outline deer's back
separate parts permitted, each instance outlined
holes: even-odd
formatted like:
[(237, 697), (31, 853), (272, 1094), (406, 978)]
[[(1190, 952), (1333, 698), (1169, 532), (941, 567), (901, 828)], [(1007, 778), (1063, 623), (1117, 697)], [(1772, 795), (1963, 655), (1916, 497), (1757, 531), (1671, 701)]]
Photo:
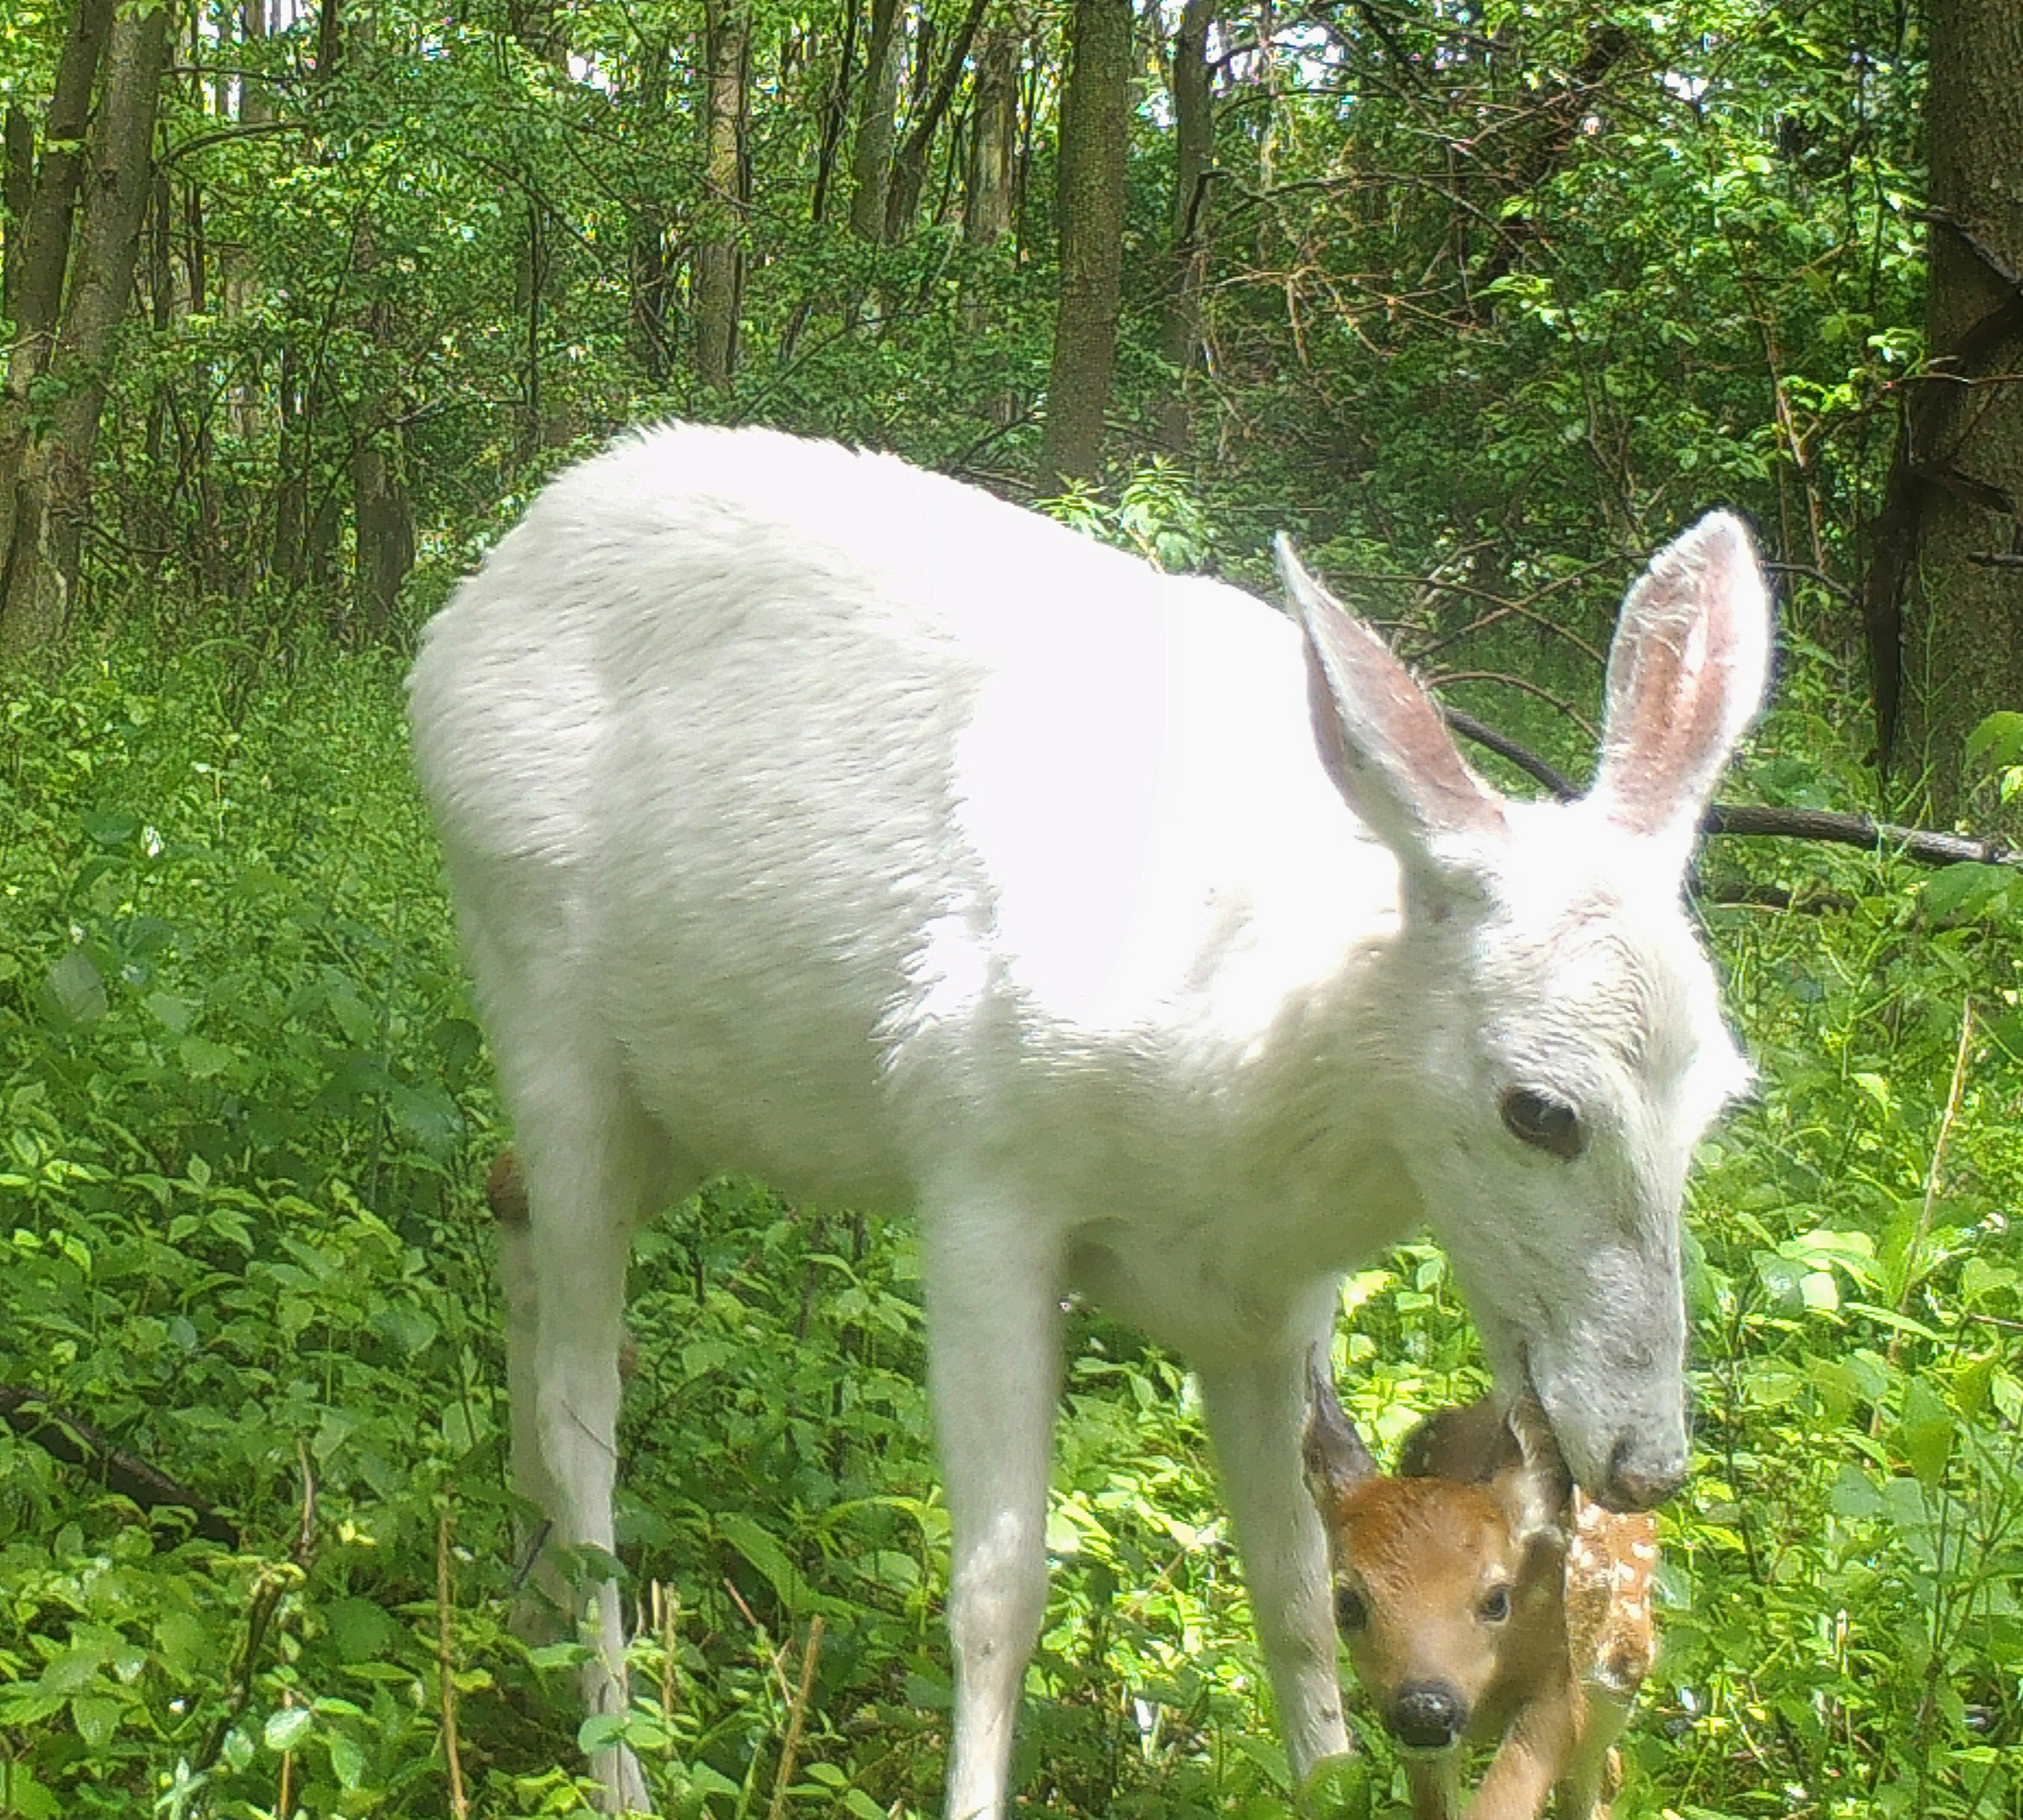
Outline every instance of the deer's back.
[(1395, 920), (1395, 866), (1343, 806), (1314, 758), (1296, 632), (1275, 611), (1227, 587), (1177, 580), (984, 495), (889, 460), (760, 433), (680, 429), (638, 439), (552, 485), (429, 629), (412, 682), (418, 763), (444, 836), (478, 974), (542, 971), (550, 997), (617, 1039), (646, 1103), (704, 1165), (750, 1168), (809, 1191), (905, 1199), (954, 1105), (1039, 1119), (1048, 1081), (1116, 1068), (1122, 1118), (1165, 1065), (1214, 1065), (1256, 1044), (1297, 989), (1339, 968), (1346, 925), (1378, 943)]

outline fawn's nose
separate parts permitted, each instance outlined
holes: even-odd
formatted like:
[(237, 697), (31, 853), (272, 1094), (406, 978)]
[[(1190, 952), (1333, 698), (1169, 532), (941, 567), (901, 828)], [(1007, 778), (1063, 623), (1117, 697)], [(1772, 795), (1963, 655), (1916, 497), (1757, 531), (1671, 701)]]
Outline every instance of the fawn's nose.
[(1616, 1511), (1644, 1511), (1655, 1508), (1678, 1489), (1687, 1475), (1687, 1459), (1682, 1450), (1651, 1454), (1641, 1448), (1636, 1436), (1626, 1433), (1618, 1437), (1611, 1453), (1607, 1482), (1599, 1491), (1599, 1501)]
[(1422, 1750), (1445, 1749), (1455, 1742), (1461, 1731), (1467, 1714), (1460, 1696), (1450, 1687), (1436, 1682), (1408, 1685), (1400, 1690), (1385, 1718), (1391, 1734), (1407, 1747)]

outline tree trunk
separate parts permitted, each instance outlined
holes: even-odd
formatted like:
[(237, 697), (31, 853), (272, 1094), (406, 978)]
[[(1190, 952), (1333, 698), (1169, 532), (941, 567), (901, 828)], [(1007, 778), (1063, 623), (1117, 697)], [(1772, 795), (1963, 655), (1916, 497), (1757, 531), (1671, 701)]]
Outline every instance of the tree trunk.
[[(656, 197), (641, 197), (634, 205), (628, 237), (630, 348), (635, 361), (655, 384), (665, 382), (670, 370), (667, 315), (670, 272), (666, 243), (666, 211)], [(636, 107), (640, 139), (651, 150), (659, 146), (666, 118), (666, 79), (671, 49), (670, 40), (664, 35), (649, 39), (645, 46)], [(649, 156), (648, 170), (657, 172), (659, 160)]]
[[(565, 445), (576, 433), (575, 415), (566, 393), (549, 380), (545, 358), (550, 321), (559, 315), (557, 236), (534, 185), (528, 185), (526, 198), (526, 225), (518, 251), (515, 297), (524, 327), (523, 409), (519, 454), (523, 464), (532, 462), (542, 449)], [(522, 48), (566, 78), (568, 73), (567, 14), (553, 0), (514, 0), (508, 10), (510, 32)], [(368, 20), (361, 29), (369, 35), (374, 22)]]
[(1970, 778), (1963, 776), (1963, 743), (1979, 719), (1997, 710), (2023, 710), (2023, 385), (2013, 377), (2023, 366), (2023, 8), (1963, 0), (1932, 0), (1928, 120), (1931, 206), (1928, 346), (1935, 371), (1914, 409), (1908, 466), (1918, 482), (1914, 570), (1903, 605), (1904, 743), (1928, 767), (1935, 806), (1948, 819), (1965, 811)]
[(706, 385), (727, 387), (735, 366), (739, 305), (740, 255), (739, 227), (746, 200), (744, 148), (750, 20), (747, 0), (706, 0), (706, 221), (697, 249), (695, 290), (697, 374)]
[(999, 25), (985, 33), (976, 75), (964, 212), (964, 234), (966, 244), (979, 247), (994, 245), (1014, 230), (1013, 205), (1017, 143), (1019, 35), (1012, 29)]
[(1122, 246), (1133, 15), (1129, 0), (1077, 0), (1072, 18), (1071, 65), (1061, 105), (1059, 165), (1060, 292), (1040, 465), (1041, 489), (1057, 493), (1069, 481), (1093, 479), (1097, 475), (1120, 311)]
[(7, 262), (15, 333), (0, 401), (0, 657), (29, 649), (53, 635), (54, 627), (9, 613), (8, 602), (15, 569), (34, 570), (42, 559), (35, 553), (46, 535), (46, 486), (38, 448), (33, 439), (32, 394), (53, 357), (93, 93), (111, 25), (114, 0), (78, 0), (65, 38), (44, 131), (42, 161), (25, 206), (18, 244), (10, 237)]
[(853, 188), (850, 218), (851, 230), (861, 239), (876, 243), (882, 238), (886, 217), (886, 201), (904, 44), (898, 26), (901, 0), (872, 0), (872, 24), (865, 74), (859, 91), (859, 107), (851, 165)]
[(47, 369), (57, 386), (45, 429), (29, 423), (12, 483), (13, 506), (0, 558), (0, 651), (17, 654), (52, 642), (61, 630), (65, 608), (78, 578), (83, 525), (89, 511), (91, 468), (106, 385), (105, 362), (132, 292), (151, 167), (151, 146), (167, 49), (168, 8), (161, 4), (144, 13), (122, 11), (108, 34), (103, 95), (88, 142), (89, 184), (83, 201), (71, 290)]
[[(369, 642), (382, 640), (391, 625), (400, 589), (413, 563), (414, 541), (411, 509), (405, 476), (404, 436), (396, 408), (396, 395), (382, 375), (396, 368), (399, 356), (393, 305), (382, 295), (366, 305), (360, 325), (375, 353), (366, 377), (368, 395), (359, 405), (351, 460), (356, 541), (351, 620)], [(368, 293), (374, 289), (372, 275), (379, 265), (377, 246), (369, 225), (362, 224), (355, 235), (353, 265)]]
[(810, 220), (818, 224), (825, 218), (827, 198), (848, 110), (848, 103), (859, 10), (854, 3), (846, 8), (845, 33), (838, 57), (834, 85), (825, 109), (810, 205)]
[[(910, 233), (919, 203), (935, 135), (951, 104), (989, 0), (971, 0), (928, 97), (912, 124), (894, 162), (886, 203), (886, 239), (897, 243)], [(917, 65), (918, 87), (925, 89), (932, 37), (924, 20)]]
[(35, 194), (34, 150), (35, 139), (33, 122), (25, 110), (10, 102), (5, 115), (5, 175), (0, 176), (0, 234), (5, 234), (4, 260), (0, 260), (0, 316), (15, 321), (20, 280), (24, 236)]
[(1172, 225), (1170, 289), (1164, 315), (1163, 351), (1178, 377), (1159, 407), (1162, 439), (1177, 452), (1189, 445), (1191, 426), (1188, 395), (1202, 341), (1201, 304), (1207, 268), (1207, 175), (1214, 164), (1215, 141), (1211, 74), (1206, 51), (1217, 8), (1217, 0), (1187, 0), (1174, 41), (1171, 79), (1175, 122), (1177, 165)]

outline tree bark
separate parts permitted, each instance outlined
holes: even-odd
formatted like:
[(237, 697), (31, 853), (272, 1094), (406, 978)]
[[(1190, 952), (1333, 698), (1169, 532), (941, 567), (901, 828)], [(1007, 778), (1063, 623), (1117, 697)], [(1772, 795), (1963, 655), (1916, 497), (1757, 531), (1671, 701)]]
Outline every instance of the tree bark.
[[(886, 212), (886, 239), (895, 243), (909, 235), (919, 205), (933, 140), (953, 100), (989, 0), (971, 0), (926, 102), (911, 125), (893, 164)], [(925, 78), (928, 37), (924, 22), (919, 75)]]
[(47, 372), (58, 383), (45, 428), (28, 421), (11, 481), (12, 507), (0, 552), (0, 653), (18, 654), (55, 641), (78, 578), (83, 525), (88, 513), (91, 469), (105, 390), (105, 362), (132, 292), (151, 167), (151, 146), (167, 49), (168, 8), (159, 4), (148, 12), (121, 12), (108, 32), (104, 91), (87, 144), (88, 182), (82, 205), (72, 283)]
[(872, 22), (865, 74), (859, 91), (859, 106), (851, 162), (852, 191), (850, 226), (858, 238), (875, 243), (882, 238), (886, 218), (886, 202), (904, 42), (899, 31), (900, 0), (872, 0)]
[(1213, 100), (1207, 49), (1217, 0), (1187, 0), (1174, 41), (1171, 77), (1177, 160), (1172, 220), (1170, 290), (1164, 316), (1163, 352), (1179, 377), (1159, 408), (1162, 439), (1176, 451), (1187, 447), (1190, 438), (1189, 384), (1202, 344), (1201, 302), (1206, 276), (1209, 173), (1213, 166), (1215, 149)]
[[(561, 313), (556, 248), (559, 238), (535, 183), (526, 185), (526, 225), (518, 253), (515, 298), (524, 326), (523, 408), (520, 444), (521, 462), (529, 464), (542, 449), (565, 445), (576, 432), (576, 415), (565, 389), (551, 383), (546, 358), (550, 322)], [(508, 9), (509, 30), (522, 48), (566, 79), (568, 72), (568, 14), (554, 0), (513, 0)], [(374, 24), (367, 20), (359, 28), (369, 35)]]
[(994, 245), (1012, 232), (1017, 134), (1019, 36), (1012, 28), (996, 25), (985, 33), (976, 83), (964, 214), (964, 234), (966, 244), (978, 247)]
[(746, 73), (750, 28), (748, 0), (706, 0), (706, 85), (705, 183), (708, 218), (697, 248), (695, 289), (697, 374), (706, 384), (727, 387), (736, 364), (741, 264), (739, 229), (746, 202), (744, 145), (747, 90)]
[(2023, 709), (2023, 8), (1963, 0), (1932, 0), (1928, 128), (1932, 212), (1927, 341), (1933, 370), (1911, 419), (1920, 434), (1905, 454), (1918, 482), (1915, 549), (1903, 623), (1904, 745), (1926, 765), (1935, 808), (1947, 820), (1964, 813), (1972, 780), (1963, 775), (1963, 742), (1981, 717), (1998, 709)]
[(1133, 19), (1129, 0), (1076, 0), (1071, 26), (1070, 67), (1061, 105), (1059, 145), (1060, 291), (1039, 471), (1043, 492), (1057, 492), (1070, 481), (1092, 479), (1097, 475), (1120, 311), (1127, 141)]
[(32, 119), (24, 108), (10, 102), (5, 115), (5, 175), (0, 176), (0, 214), (4, 214), (4, 260), (0, 260), (0, 315), (15, 321), (21, 273), (24, 233), (33, 203), (35, 189), (35, 135)]
[[(670, 270), (666, 242), (666, 211), (656, 196), (643, 196), (635, 203), (628, 234), (629, 332), (631, 352), (637, 365), (656, 384), (666, 381), (670, 369), (667, 315)], [(649, 150), (658, 147), (666, 124), (667, 74), (672, 45), (665, 35), (648, 39), (644, 51), (636, 105), (639, 135)], [(649, 155), (647, 168), (657, 173), (659, 160)]]
[(0, 658), (28, 650), (51, 635), (54, 628), (7, 607), (16, 569), (34, 570), (42, 559), (35, 553), (46, 535), (46, 483), (34, 434), (33, 395), (53, 355), (68, 263), (92, 95), (111, 28), (113, 0), (78, 0), (65, 38), (44, 130), (42, 159), (24, 209), (18, 243), (10, 238), (7, 261), (15, 332), (0, 400)]
[(846, 120), (859, 10), (853, 3), (846, 9), (844, 36), (838, 56), (834, 84), (825, 108), (810, 205), (810, 220), (817, 225), (824, 219), (837, 155)]
[[(383, 638), (392, 624), (399, 593), (415, 558), (412, 512), (406, 479), (405, 438), (396, 408), (396, 394), (382, 376), (399, 358), (393, 303), (381, 295), (373, 298), (361, 313), (361, 329), (377, 356), (370, 362), (367, 396), (360, 403), (350, 461), (356, 530), (351, 620), (373, 642)], [(374, 290), (373, 275), (381, 263), (370, 224), (361, 224), (355, 237), (353, 265), (368, 293)]]

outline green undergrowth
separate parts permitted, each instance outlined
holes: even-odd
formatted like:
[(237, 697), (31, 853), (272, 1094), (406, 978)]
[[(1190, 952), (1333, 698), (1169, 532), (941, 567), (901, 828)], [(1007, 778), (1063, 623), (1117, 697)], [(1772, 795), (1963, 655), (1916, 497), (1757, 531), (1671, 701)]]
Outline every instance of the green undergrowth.
[[(34, 1395), (0, 1441), (0, 1815), (442, 1815), (452, 1811), (443, 1679), (446, 1663), (462, 1788), (478, 1815), (577, 1811), (575, 1644), (527, 1646), (506, 1625), (519, 1580), (483, 1172), (503, 1140), (403, 742), (396, 667), (360, 657), (306, 660), (290, 680), (225, 688), (214, 664), (121, 649), (10, 698), (0, 731), (0, 1389)], [(2018, 922), (2008, 897), (1863, 855), (1725, 844), (1707, 857), (1708, 885), (1799, 885), (1813, 910), (1710, 905), (1706, 915), (1763, 1089), (1708, 1145), (1697, 1182), (1692, 1268), (1699, 1450), (1690, 1487), (1667, 1518), (1660, 1665), (1632, 1735), (1622, 1815), (2015, 1815), (2023, 1715), (2023, 1475), (2018, 1473)], [(723, 1182), (649, 1227), (636, 1255), (620, 1548), (639, 1631), (632, 1714), (587, 1729), (626, 1733), (670, 1815), (903, 1815), (935, 1812), (946, 1731), (946, 1521), (926, 1432), (915, 1248), (904, 1225)], [(1091, 1816), (1283, 1814), (1288, 1803), (1250, 1623), (1187, 1375), (1122, 1327), (1077, 1312), (1049, 1534), (1057, 1574), (1017, 1746), (1028, 1810)], [(1385, 1447), (1422, 1411), (1480, 1383), (1439, 1255), (1410, 1247), (1351, 1280), (1340, 1363), (1354, 1412)], [(1854, 789), (1801, 676), (1736, 793), (1832, 805)], [(22, 1411), (37, 1407), (151, 1465), (231, 1522), (235, 1548), (58, 1459)], [(1395, 1813), (1403, 1783), (1368, 1724), (1369, 1749), (1315, 1797), (1347, 1815)]]

